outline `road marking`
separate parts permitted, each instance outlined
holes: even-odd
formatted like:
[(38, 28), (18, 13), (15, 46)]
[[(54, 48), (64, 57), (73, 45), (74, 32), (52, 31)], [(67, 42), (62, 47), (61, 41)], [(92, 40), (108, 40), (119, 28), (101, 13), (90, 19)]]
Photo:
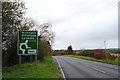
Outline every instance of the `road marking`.
[[(86, 65), (90, 65), (88, 67), (100, 72), (102, 72), (102, 73), (107, 73), (105, 71), (95, 68), (95, 65), (88, 63), (79, 62), (85, 65), (86, 66)], [(85, 65), (85, 64), (87, 64)]]
[(57, 58), (55, 58), (57, 62), (61, 72), (64, 80), (66, 80), (64, 73), (59, 63)]
[(105, 71), (92, 67), (89, 68), (91, 68), (103, 73), (107, 73)]

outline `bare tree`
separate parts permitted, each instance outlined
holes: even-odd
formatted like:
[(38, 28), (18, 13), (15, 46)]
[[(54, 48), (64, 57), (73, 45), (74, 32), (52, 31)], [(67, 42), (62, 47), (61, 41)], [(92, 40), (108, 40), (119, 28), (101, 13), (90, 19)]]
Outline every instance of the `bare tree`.
[(39, 39), (42, 40), (49, 41), (51, 46), (52, 46), (52, 45), (54, 42), (55, 33), (52, 31), (52, 25), (49, 23), (45, 23), (41, 25), (40, 24), (39, 33)]
[(22, 23), (20, 29), (21, 30), (28, 30), (33, 28), (34, 26), (35, 28), (36, 22), (30, 17), (24, 17), (22, 21)]

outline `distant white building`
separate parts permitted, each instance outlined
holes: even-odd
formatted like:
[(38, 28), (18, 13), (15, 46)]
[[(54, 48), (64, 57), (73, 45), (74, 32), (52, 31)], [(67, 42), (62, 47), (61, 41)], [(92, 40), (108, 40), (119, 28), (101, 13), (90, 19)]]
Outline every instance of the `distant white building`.
[(78, 51), (76, 51), (76, 54), (79, 55), (81, 53)]

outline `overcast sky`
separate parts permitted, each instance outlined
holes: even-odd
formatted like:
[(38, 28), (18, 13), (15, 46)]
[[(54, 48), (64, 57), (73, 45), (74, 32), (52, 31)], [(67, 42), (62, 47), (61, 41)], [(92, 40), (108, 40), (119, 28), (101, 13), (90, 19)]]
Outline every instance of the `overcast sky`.
[(28, 8), (26, 12), (26, 15), (32, 18), (40, 23), (50, 22), (53, 26), (53, 30), (55, 33), (55, 41), (53, 47), (53, 49), (67, 49), (68, 45), (72, 45), (73, 49), (86, 49), (101, 48), (105, 48), (104, 45), (104, 41), (106, 41), (106, 47), (109, 48), (114, 48), (118, 47), (118, 1), (120, 0), (24, 0), (26, 4), (26, 8)]

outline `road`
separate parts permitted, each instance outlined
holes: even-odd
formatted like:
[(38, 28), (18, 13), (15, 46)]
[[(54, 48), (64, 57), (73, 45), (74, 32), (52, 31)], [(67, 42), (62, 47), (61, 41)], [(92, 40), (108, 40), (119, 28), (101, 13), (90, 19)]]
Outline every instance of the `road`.
[(58, 56), (53, 56), (53, 58), (57, 59), (64, 73), (66, 79), (67, 78), (118, 78), (118, 67), (117, 65), (113, 65), (104, 63), (97, 62), (86, 60), (81, 59), (77, 58), (70, 57)]

